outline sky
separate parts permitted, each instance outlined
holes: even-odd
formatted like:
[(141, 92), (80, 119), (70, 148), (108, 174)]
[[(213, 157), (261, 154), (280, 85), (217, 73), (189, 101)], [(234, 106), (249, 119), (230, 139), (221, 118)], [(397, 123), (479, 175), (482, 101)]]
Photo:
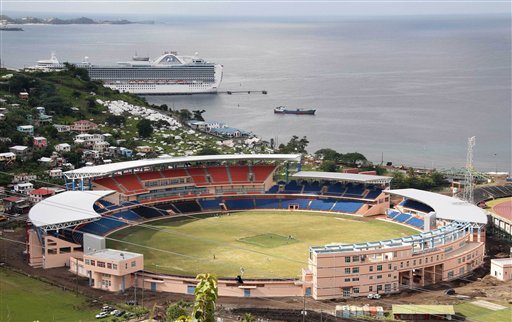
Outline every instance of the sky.
[(0, 0), (2, 14), (10, 14), (14, 16), (37, 15), (44, 17), (75, 16), (92, 16), (133, 17), (142, 16), (146, 17), (173, 16), (270, 16), (298, 16), (343, 16), (376, 15), (461, 14), (511, 14), (511, 2), (504, 0), (340, 0), (321, 0), (317, 1), (299, 0), (294, 1), (286, 0), (183, 0), (19, 0)]

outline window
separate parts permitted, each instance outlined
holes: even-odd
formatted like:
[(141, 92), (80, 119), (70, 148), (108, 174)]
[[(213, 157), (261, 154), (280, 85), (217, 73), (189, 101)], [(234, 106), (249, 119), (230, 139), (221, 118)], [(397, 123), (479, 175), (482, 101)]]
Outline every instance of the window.
[(345, 258), (345, 262), (348, 263), (350, 263), (350, 256), (346, 256)]
[(343, 297), (349, 297), (350, 295), (350, 289), (348, 288), (343, 288)]
[(450, 278), (453, 278), (454, 274), (454, 272), (453, 271), (449, 271), (447, 275), (449, 279)]
[(352, 259), (353, 262), (359, 262), (359, 256), (353, 256)]
[(128, 263), (125, 263), (125, 269), (129, 268), (128, 267)]
[(373, 278), (373, 276), (369, 276), (369, 279), (372, 280)]
[(382, 279), (382, 275), (377, 275), (376, 278), (378, 279)]
[(86, 265), (90, 265), (90, 260), (89, 259), (85, 259), (85, 263)]
[(403, 262), (400, 263), (400, 268), (403, 268)]
[(382, 271), (382, 265), (377, 265), (377, 271)]
[(349, 278), (345, 278), (344, 281), (346, 282), (350, 282), (351, 279)]
[(419, 263), (421, 266), (422, 262), (422, 259), (419, 259)]
[[(392, 264), (388, 264), (388, 269), (391, 270), (392, 268)], [(395, 267), (395, 269), (396, 269), (396, 268)]]
[(193, 295), (195, 291), (195, 289), (196, 287), (192, 285), (188, 285), (187, 288), (187, 294)]
[(359, 288), (353, 288), (353, 292), (354, 294), (358, 294), (359, 292)]
[(382, 285), (377, 285), (377, 292), (381, 291), (382, 289)]
[(359, 281), (359, 278), (352, 278), (352, 281)]
[(244, 289), (244, 297), (250, 297), (251, 295), (251, 289)]
[(372, 292), (373, 290), (373, 286), (369, 286), (369, 292)]
[(461, 267), (459, 270), (459, 274), (462, 275), (464, 274), (464, 267)]
[(95, 260), (91, 260), (90, 263), (92, 266), (95, 266)]
[(345, 274), (350, 274), (350, 268), (345, 268)]
[(112, 268), (115, 270), (117, 270), (117, 264), (112, 264)]
[(391, 292), (391, 284), (385, 284), (384, 289), (385, 292), (387, 293)]
[(105, 266), (105, 262), (98, 261), (97, 264), (98, 267), (104, 268)]
[(409, 267), (409, 261), (407, 261), (406, 264), (407, 267)]
[(352, 273), (354, 273), (352, 274), (359, 273), (359, 267), (355, 267), (352, 269)]
[(413, 260), (413, 266), (416, 266), (416, 260)]
[(108, 269), (112, 269), (112, 264), (111, 263), (107, 263), (107, 267)]
[(373, 266), (369, 266), (369, 272), (373, 272)]
[(131, 263), (131, 267), (135, 267), (136, 265), (136, 261), (132, 261)]

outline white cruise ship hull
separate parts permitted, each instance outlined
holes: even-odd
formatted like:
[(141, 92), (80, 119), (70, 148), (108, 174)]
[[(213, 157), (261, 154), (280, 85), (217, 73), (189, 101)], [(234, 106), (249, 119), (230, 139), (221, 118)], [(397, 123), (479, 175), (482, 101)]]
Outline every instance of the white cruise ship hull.
[(161, 95), (184, 94), (217, 93), (217, 87), (215, 87), (210, 84), (205, 85), (193, 84), (156, 84), (146, 83), (124, 84), (120, 83), (118, 84), (104, 84), (105, 87), (108, 87), (114, 90), (118, 90), (121, 92), (126, 92), (135, 94), (146, 95)]

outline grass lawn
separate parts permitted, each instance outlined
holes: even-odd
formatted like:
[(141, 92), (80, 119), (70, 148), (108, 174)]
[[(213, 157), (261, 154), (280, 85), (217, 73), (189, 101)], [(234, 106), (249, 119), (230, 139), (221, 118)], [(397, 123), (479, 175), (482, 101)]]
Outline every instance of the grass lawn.
[[(146, 270), (182, 275), (194, 275), (200, 273), (212, 273), (220, 277), (233, 277), (239, 275), (242, 267), (246, 278), (281, 277), (298, 277), (301, 273), (301, 269), (308, 266), (309, 247), (337, 243), (354, 243), (366, 241), (375, 241), (411, 235), (419, 232), (407, 227), (378, 220), (370, 220), (352, 216), (293, 211), (252, 211), (199, 219), (188, 218), (180, 221), (168, 219), (150, 224), (156, 229), (140, 227), (132, 227), (119, 231), (109, 237), (148, 246), (147, 248), (108, 239), (108, 247), (143, 253)], [(294, 239), (287, 239), (291, 235)]]
[(459, 315), (463, 315), (469, 320), (485, 322), (497, 322), (512, 321), (512, 306), (505, 304), (501, 304), (505, 306), (509, 306), (506, 309), (495, 311), (477, 306), (470, 303), (462, 303), (454, 306), (455, 313)]
[(40, 281), (9, 271), (4, 269), (0, 269), (0, 321), (92, 321), (99, 310), (88, 306), (86, 298), (63, 290)]

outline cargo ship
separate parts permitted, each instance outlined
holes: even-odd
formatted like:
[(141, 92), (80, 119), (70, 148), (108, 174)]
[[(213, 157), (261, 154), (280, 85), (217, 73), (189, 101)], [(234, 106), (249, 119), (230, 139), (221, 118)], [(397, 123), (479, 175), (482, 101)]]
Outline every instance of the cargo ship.
[(305, 109), (301, 108), (289, 109), (283, 106), (279, 106), (279, 107), (274, 108), (274, 113), (277, 114), (287, 114), (306, 115), (314, 115), (316, 111), (316, 109)]

